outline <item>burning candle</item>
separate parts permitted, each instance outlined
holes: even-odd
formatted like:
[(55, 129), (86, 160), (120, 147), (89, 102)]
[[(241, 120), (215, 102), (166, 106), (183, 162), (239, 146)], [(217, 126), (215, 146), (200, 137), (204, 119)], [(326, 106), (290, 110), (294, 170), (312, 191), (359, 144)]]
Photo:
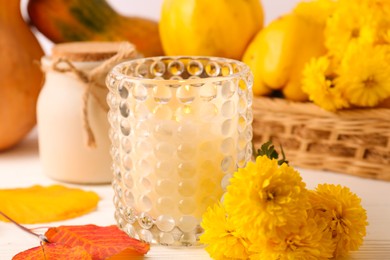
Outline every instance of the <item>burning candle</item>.
[(251, 109), (252, 95), (252, 76), (248, 66), (238, 61), (220, 58), (204, 57), (157, 57), (134, 60), (117, 65), (107, 77), (107, 84), (110, 90), (107, 100), (110, 107), (109, 115), (114, 177), (113, 186), (115, 193), (116, 219), (120, 227), (131, 236), (154, 243), (169, 245), (196, 245), (198, 237), (202, 231), (199, 225), (202, 215), (209, 206), (220, 200), (232, 174), (236, 171), (237, 167), (243, 167), (252, 156), (252, 113)]

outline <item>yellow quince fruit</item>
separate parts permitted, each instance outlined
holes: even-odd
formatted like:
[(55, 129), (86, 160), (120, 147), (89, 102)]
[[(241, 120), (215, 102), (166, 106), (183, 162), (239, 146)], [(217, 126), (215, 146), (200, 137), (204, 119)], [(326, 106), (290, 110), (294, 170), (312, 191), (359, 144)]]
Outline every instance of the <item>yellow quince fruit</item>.
[(243, 57), (243, 61), (249, 65), (254, 75), (254, 84), (253, 89), (255, 94), (265, 95), (269, 93), (273, 90), (281, 90), (287, 99), (298, 101), (303, 101), (307, 100), (307, 95), (302, 91), (301, 86), (302, 72), (306, 63), (312, 58), (320, 56), (326, 53), (324, 44), (323, 25), (305, 17), (294, 13), (283, 16), (273, 21), (266, 27), (258, 33), (248, 47)]
[(237, 59), (241, 59), (244, 52), (248, 44), (256, 34), (262, 27), (264, 18), (262, 5), (259, 0), (197, 0), (164, 0), (162, 6), (161, 15), (159, 23), (160, 36), (165, 54), (168, 55), (192, 55), (215, 56)]

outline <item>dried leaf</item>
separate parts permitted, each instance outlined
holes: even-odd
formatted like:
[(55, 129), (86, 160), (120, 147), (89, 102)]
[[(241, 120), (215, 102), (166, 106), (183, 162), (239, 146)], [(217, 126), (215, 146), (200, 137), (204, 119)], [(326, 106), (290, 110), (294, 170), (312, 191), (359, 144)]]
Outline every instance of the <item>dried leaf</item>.
[(57, 228), (49, 228), (45, 235), (50, 243), (65, 244), (72, 247), (77, 246), (83, 246), (89, 253), (92, 257), (92, 259), (105, 259), (120, 253), (132, 256), (140, 256), (145, 254), (150, 250), (150, 245), (130, 237), (116, 226), (101, 227), (94, 225), (86, 225), (82, 226), (61, 226)]
[(28, 250), (22, 252), (14, 256), (11, 260), (49, 260), (53, 259), (60, 260), (67, 260), (71, 259), (84, 260), (92, 260), (91, 256), (84, 248), (80, 246), (72, 247), (60, 244), (53, 243), (49, 243), (42, 246), (35, 247)]
[(125, 249), (125, 250), (117, 254), (110, 257), (106, 258), (106, 260), (130, 260), (128, 259), (135, 260), (140, 260), (144, 259), (144, 257), (143, 255), (139, 255), (139, 253), (134, 252), (134, 250), (129, 249)]
[[(70, 188), (59, 185), (55, 185), (44, 187), (37, 185), (27, 188), (6, 189), (0, 190), (0, 208), (2, 212), (17, 222), (23, 224), (43, 223), (68, 219), (82, 215), (91, 211), (96, 208), (99, 198), (96, 193), (75, 188)], [(9, 221), (4, 218), (0, 216), (0, 220), (5, 221)]]

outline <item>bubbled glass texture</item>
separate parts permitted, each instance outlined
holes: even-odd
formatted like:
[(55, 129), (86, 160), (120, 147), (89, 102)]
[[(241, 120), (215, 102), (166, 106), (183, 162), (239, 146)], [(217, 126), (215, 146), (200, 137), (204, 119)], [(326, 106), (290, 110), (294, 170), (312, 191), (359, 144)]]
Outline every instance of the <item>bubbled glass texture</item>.
[(113, 160), (113, 188), (115, 192), (114, 202), (116, 210), (115, 217), (119, 227), (133, 237), (152, 243), (174, 246), (197, 245), (202, 229), (200, 225), (202, 215), (208, 207), (220, 200), (232, 174), (240, 167), (244, 167), (252, 154), (252, 75), (248, 67), (239, 61), (220, 58), (204, 57), (157, 57), (129, 61), (116, 65), (106, 78), (109, 91), (107, 99), (110, 109), (108, 117), (111, 125), (110, 136), (112, 143), (111, 153)]

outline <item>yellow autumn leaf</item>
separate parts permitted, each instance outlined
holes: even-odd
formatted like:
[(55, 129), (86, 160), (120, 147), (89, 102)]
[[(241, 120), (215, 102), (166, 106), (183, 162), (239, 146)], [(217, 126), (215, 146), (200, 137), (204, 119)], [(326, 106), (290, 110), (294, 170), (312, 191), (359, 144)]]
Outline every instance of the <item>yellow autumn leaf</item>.
[[(60, 185), (44, 186), (36, 185), (31, 187), (26, 188), (4, 189), (0, 190), (0, 210), (5, 214), (18, 223), (25, 224), (44, 223), (63, 220), (80, 216), (89, 212), (95, 209), (99, 200), (98, 196), (95, 192), (82, 190), (75, 188), (71, 188)], [(0, 215), (0, 221), (8, 221), (1, 216)]]

